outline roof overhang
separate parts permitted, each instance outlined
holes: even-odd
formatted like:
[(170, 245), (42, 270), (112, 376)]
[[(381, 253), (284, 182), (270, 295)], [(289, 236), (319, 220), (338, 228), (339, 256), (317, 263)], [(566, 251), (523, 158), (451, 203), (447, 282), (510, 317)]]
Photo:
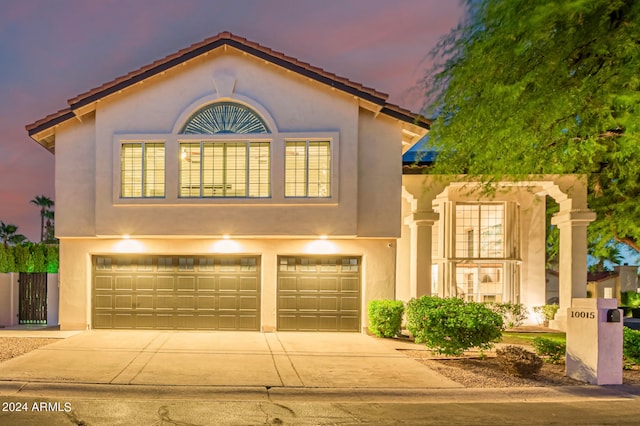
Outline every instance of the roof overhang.
[(167, 71), (219, 48), (233, 48), (320, 83), (358, 98), (361, 105), (377, 114), (383, 114), (399, 120), (403, 127), (403, 142), (413, 144), (428, 131), (431, 121), (398, 106), (387, 102), (388, 95), (334, 74), (241, 37), (236, 36), (228, 32), (223, 32), (219, 34), (113, 80), (68, 100), (68, 107), (26, 126), (29, 136), (50, 151), (54, 153), (55, 141), (55, 128), (64, 122), (76, 118), (81, 120), (83, 116), (95, 110), (97, 103), (107, 97), (121, 92), (154, 76), (163, 74)]

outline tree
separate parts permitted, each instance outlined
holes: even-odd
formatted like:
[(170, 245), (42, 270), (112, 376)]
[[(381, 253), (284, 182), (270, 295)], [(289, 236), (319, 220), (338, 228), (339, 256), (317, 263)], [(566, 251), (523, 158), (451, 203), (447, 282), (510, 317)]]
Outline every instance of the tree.
[(0, 239), (5, 248), (11, 245), (16, 245), (21, 244), (28, 240), (25, 236), (21, 234), (17, 234), (18, 226), (11, 224), (6, 224), (0, 220)]
[(466, 16), (430, 53), (439, 60), (426, 76), (428, 113), (435, 116), (429, 141), (439, 153), (431, 173), (466, 174), (489, 185), (505, 177), (518, 179), (530, 174), (563, 173), (585, 173), (589, 180), (589, 204), (599, 217), (588, 229), (602, 241), (616, 240), (640, 252), (640, 139), (640, 1), (629, 0), (465, 0)]
[(588, 245), (588, 252), (597, 261), (589, 267), (590, 272), (600, 272), (609, 270), (610, 266), (604, 263), (608, 262), (613, 265), (621, 265), (623, 258), (619, 244), (612, 240), (607, 241), (597, 240), (591, 240)]
[(42, 243), (45, 239), (45, 220), (46, 212), (55, 204), (52, 200), (43, 195), (41, 196), (36, 196), (33, 200), (29, 201), (36, 206), (40, 207), (41, 223), (41, 233), (40, 240)]
[(55, 241), (54, 221), (55, 215), (53, 210), (48, 210), (44, 212), (44, 217), (46, 218), (46, 222), (44, 226), (44, 237), (45, 237), (44, 241), (50, 243)]

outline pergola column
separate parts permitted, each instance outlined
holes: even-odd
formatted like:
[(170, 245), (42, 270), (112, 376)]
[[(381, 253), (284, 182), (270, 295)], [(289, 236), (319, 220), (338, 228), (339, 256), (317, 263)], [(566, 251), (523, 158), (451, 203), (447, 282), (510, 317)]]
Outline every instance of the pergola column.
[(560, 211), (552, 219), (551, 223), (558, 226), (560, 232), (559, 253), (559, 310), (554, 323), (554, 327), (562, 330), (566, 330), (566, 321), (567, 309), (571, 307), (573, 298), (586, 298), (587, 270), (587, 225), (596, 219), (596, 214), (589, 209), (581, 210)]
[(405, 218), (405, 222), (410, 228), (410, 296), (415, 298), (425, 295), (431, 295), (432, 273), (432, 226), (439, 218), (438, 213), (432, 212), (417, 212)]

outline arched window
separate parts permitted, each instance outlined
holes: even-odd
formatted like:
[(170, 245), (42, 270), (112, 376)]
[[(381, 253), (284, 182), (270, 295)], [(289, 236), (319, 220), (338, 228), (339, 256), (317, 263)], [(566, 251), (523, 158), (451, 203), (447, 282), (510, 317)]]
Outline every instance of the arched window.
[(269, 131), (264, 121), (253, 111), (249, 108), (240, 104), (229, 102), (220, 102), (208, 105), (200, 109), (189, 118), (180, 133), (185, 134), (211, 134), (226, 133), (245, 134), (268, 133)]

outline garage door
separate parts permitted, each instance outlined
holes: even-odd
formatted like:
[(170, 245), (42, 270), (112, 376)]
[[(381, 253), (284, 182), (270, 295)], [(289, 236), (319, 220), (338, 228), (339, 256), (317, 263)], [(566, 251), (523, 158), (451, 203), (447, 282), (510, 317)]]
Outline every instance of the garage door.
[(199, 329), (222, 330), (260, 330), (260, 257), (234, 256), (229, 257), (197, 256), (118, 256), (93, 256), (93, 328), (140, 329)]
[(285, 331), (359, 331), (360, 319), (360, 298), (361, 288), (360, 269), (361, 259), (357, 257), (294, 257), (280, 256), (278, 260), (278, 295), (277, 300), (278, 330)]

